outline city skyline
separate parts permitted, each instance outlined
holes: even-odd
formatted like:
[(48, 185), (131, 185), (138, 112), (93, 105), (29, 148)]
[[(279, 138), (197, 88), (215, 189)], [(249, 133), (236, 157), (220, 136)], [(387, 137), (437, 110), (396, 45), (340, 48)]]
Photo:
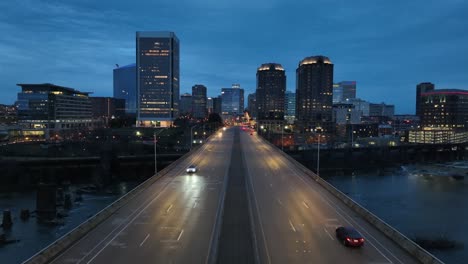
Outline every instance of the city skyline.
[[(296, 65), (302, 58), (322, 53), (335, 63), (335, 82), (346, 80), (357, 80), (357, 96), (370, 102), (395, 104), (397, 113), (413, 114), (415, 107), (415, 86), (422, 82), (432, 82), (439, 88), (466, 89), (468, 65), (464, 56), (468, 51), (468, 39), (463, 32), (467, 4), (462, 2), (442, 3), (438, 4), (419, 1), (407, 5), (402, 2), (382, 3), (368, 3), (357, 8), (358, 4), (312, 3), (288, 4), (274, 1), (249, 3), (248, 9), (243, 1), (236, 3), (219, 3), (215, 2), (193, 3), (187, 2), (183, 10), (172, 3), (149, 3), (142, 8), (133, 3), (117, 3), (103, 9), (96, 7), (96, 3), (85, 1), (67, 3), (38, 3), (23, 0), (18, 3), (0, 3), (6, 15), (0, 18), (0, 26), (9, 37), (0, 45), (3, 56), (0, 60), (0, 103), (13, 104), (18, 91), (16, 83), (53, 83), (92, 92), (96, 96), (112, 96), (112, 72), (115, 64), (125, 65), (135, 62), (134, 33), (141, 30), (170, 30), (177, 34), (181, 42), (181, 94), (189, 91), (195, 83), (204, 83), (208, 89), (208, 96), (217, 96), (222, 88), (234, 83), (241, 83), (247, 94), (255, 92), (255, 72), (258, 65), (272, 61), (283, 64), (287, 76), (294, 76)], [(287, 78), (287, 90), (295, 92), (295, 78)], [(165, 13), (157, 18), (149, 15), (157, 7)], [(277, 27), (269, 27), (270, 19), (261, 18), (277, 17)], [(306, 15), (311, 8), (319, 11), (312, 16)], [(28, 42), (23, 41), (25, 35), (29, 35)], [(211, 21), (219, 21), (215, 26)], [(257, 27), (251, 26), (254, 20)]]

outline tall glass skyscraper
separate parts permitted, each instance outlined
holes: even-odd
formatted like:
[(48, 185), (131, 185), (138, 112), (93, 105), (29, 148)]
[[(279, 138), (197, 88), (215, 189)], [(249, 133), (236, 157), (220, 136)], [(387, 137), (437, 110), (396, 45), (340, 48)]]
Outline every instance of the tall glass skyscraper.
[(346, 102), (346, 100), (355, 99), (356, 97), (356, 81), (343, 81), (332, 85), (334, 86), (333, 87), (333, 103), (339, 103)]
[(207, 88), (203, 85), (199, 84), (192, 86), (192, 101), (193, 117), (196, 118), (205, 118), (207, 114)]
[(300, 63), (296, 71), (297, 77), (296, 81), (297, 85), (296, 90), (296, 118), (301, 127), (306, 129), (310, 128), (314, 129), (319, 126), (326, 130), (330, 130), (332, 123), (332, 100), (333, 78), (333, 65), (329, 58), (324, 56), (305, 57)]
[(295, 120), (296, 106), (296, 95), (295, 93), (290, 91), (286, 91), (285, 94), (285, 103), (284, 107), (285, 119), (288, 123), (293, 124)]
[(136, 32), (136, 38), (137, 90), (137, 126), (170, 126), (178, 115), (179, 109), (179, 41), (174, 32)]
[(243, 114), (244, 108), (244, 89), (240, 88), (240, 84), (233, 84), (231, 88), (222, 88), (221, 97), (221, 109), (223, 118), (235, 117), (240, 114)]
[(137, 98), (136, 83), (136, 64), (132, 64), (120, 67), (113, 70), (113, 97), (119, 99), (125, 99), (125, 114), (135, 116), (137, 108), (136, 105)]
[(281, 64), (273, 63), (268, 63), (266, 64), (262, 64), (257, 70), (257, 86), (256, 90), (257, 100), (257, 120), (284, 120), (284, 102), (286, 87), (286, 78), (285, 71)]

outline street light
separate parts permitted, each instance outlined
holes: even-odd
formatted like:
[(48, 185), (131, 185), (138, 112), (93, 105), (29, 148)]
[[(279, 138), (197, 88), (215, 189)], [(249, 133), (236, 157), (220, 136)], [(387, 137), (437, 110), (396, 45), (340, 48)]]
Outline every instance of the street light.
[(319, 176), (320, 162), (320, 140), (321, 136), (320, 133), (322, 130), (322, 128), (321, 127), (317, 127), (316, 130), (316, 132), (318, 136), (318, 140), (317, 155), (317, 176)]
[(288, 128), (287, 124), (283, 129), (283, 126), (281, 130), (282, 132), (281, 136), (282, 142), (281, 140), (282, 145), (280, 146), (283, 148), (281, 148), (283, 152), (284, 138), (284, 129), (288, 129)]
[(191, 141), (189, 142), (191, 142), (190, 146), (190, 150), (192, 150), (193, 146), (193, 142), (194, 144), (193, 139), (193, 128), (197, 127), (199, 125), (194, 125), (196, 126), (191, 127), (190, 133), (191, 137)]
[(168, 127), (164, 128), (157, 133), (156, 132), (155, 130), (154, 135), (154, 153), (155, 159), (154, 157), (155, 161), (154, 159), (155, 167), (155, 173), (153, 174), (157, 175), (157, 136), (163, 132), (164, 131), (168, 129)]

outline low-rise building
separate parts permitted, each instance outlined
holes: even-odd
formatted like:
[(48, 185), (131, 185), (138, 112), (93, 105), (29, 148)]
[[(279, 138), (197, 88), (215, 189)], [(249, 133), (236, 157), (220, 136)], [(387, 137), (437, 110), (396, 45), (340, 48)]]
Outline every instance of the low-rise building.
[(94, 125), (91, 102), (88, 92), (82, 92), (68, 87), (60, 86), (48, 83), (43, 84), (18, 84), (22, 90), (18, 95), (16, 104), (18, 108), (18, 124), (25, 128), (43, 129), (48, 132), (52, 131), (69, 130), (76, 130), (91, 129)]

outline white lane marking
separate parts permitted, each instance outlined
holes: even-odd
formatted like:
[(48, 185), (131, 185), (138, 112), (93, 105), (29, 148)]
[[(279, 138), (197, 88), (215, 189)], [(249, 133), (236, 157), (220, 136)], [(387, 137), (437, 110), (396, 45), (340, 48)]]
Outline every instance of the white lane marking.
[[(254, 198), (255, 203), (256, 211), (260, 225), (261, 235), (262, 233), (263, 242), (267, 256), (268, 263), (271, 264), (271, 259), (266, 241), (265, 234), (263, 226), (263, 224), (259, 208), (257, 198), (254, 192), (255, 192), (255, 188), (254, 187), (253, 182), (250, 171), (249, 166), (246, 166), (247, 170), (247, 175), (250, 177), (248, 177), (251, 188), (251, 194)], [(247, 165), (247, 160), (246, 160), (244, 155), (242, 155), (243, 158), (246, 165)]]
[[(352, 225), (350, 221), (345, 217), (337, 211), (337, 209), (328, 202), (328, 198), (324, 197), (326, 196), (322, 194), (318, 195), (321, 197), (323, 201), (339, 215), (350, 225)], [(390, 259), (371, 242), (368, 239), (367, 242), (379, 252), (383, 257), (389, 261), (389, 263), (393, 263)], [(351, 216), (350, 216), (340, 208), (341, 211), (348, 216), (351, 220), (352, 221), (363, 230), (371, 237), (381, 246), (384, 247), (361, 226), (356, 223), (356, 222), (352, 220)], [(302, 174), (297, 174), (296, 171), (289, 167), (297, 177), (298, 175), (298, 177), (305, 183), (313, 188), (316, 186), (312, 186), (310, 182), (308, 182), (303, 178)], [(387, 250), (390, 254), (391, 255), (401, 263), (404, 264), (390, 252)]]
[(198, 203), (199, 202), (195, 201), (193, 207), (193, 208), (197, 208), (196, 207)]
[[(108, 241), (91, 259), (86, 263), (88, 264), (90, 263), (110, 244), (131, 224), (160, 196), (173, 180), (172, 181), (166, 184), (163, 188), (161, 192), (157, 195), (139, 211), (139, 213), (134, 216), (123, 228), (112, 237), (110, 241)], [(193, 155), (195, 155), (191, 160), (192, 162), (197, 159), (197, 160), (201, 157), (200, 152), (195, 154)], [(91, 253), (93, 251), (90, 251), (87, 255), (82, 258), (78, 263), (79, 263)], [(103, 240), (97, 245), (91, 250), (93, 250), (107, 238), (107, 235), (106, 238)], [(178, 171), (177, 175), (182, 173), (183, 169)], [(141, 206), (137, 208), (137, 210), (142, 207)], [(116, 230), (115, 228), (113, 231)], [(111, 232), (109, 235), (112, 234)]]
[(88, 264), (90, 263), (108, 246), (131, 224), (150, 206), (159, 196), (162, 192), (161, 192), (150, 202), (136, 215), (118, 232), (103, 246), (87, 263)]
[[(380, 245), (385, 251), (399, 262), (399, 263), (404, 264), (401, 260), (394, 255), (387, 247), (385, 247), (373, 236), (363, 227), (353, 220), (351, 216), (349, 215), (338, 206), (337, 207), (348, 217), (361, 229), (370, 237), (374, 239), (376, 243)], [(286, 159), (286, 160), (282, 159), (284, 160), (281, 160), (284, 165), (304, 182), (304, 183), (309, 185), (312, 189), (317, 187), (312, 185), (313, 182), (306, 181), (305, 179), (312, 181), (310, 178), (303, 175), (305, 173), (301, 172), (298, 173), (296, 169), (294, 169), (286, 163), (291, 163), (294, 167), (295, 165), (290, 162), (290, 161)], [(373, 247), (386, 259), (392, 263), (394, 263), (384, 254), (372, 243), (368, 240), (366, 241)], [(328, 206), (329, 206), (349, 224), (351, 225), (351, 223), (341, 214), (336, 210), (334, 206), (327, 202)], [(317, 193), (320, 198), (329, 200), (328, 198), (325, 198), (325, 194), (322, 194), (323, 191), (329, 192), (325, 189), (319, 189), (321, 190)], [(322, 186), (319, 187), (323, 188)]]
[(288, 219), (289, 221), (289, 223), (293, 231), (296, 232), (296, 230), (290, 219)]
[[(135, 210), (131, 211), (131, 215), (130, 213), (121, 224), (116, 227), (108, 234), (98, 243), (90, 250), (77, 262), (78, 264), (86, 258), (99, 246), (109, 237), (117, 230), (124, 225), (125, 221), (129, 219), (141, 208), (146, 205), (140, 212), (141, 213), (163, 193), (166, 189), (174, 180), (174, 179), (168, 181), (167, 179), (161, 178), (159, 179), (162, 184), (165, 183), (158, 194), (152, 198), (152, 197), (147, 199)], [(179, 169), (174, 175), (178, 175), (182, 173), (185, 169), (187, 165), (183, 165), (185, 161), (177, 165), (173, 170)], [(201, 152), (192, 154), (193, 156), (188, 164), (190, 164), (197, 160), (201, 159)], [(54, 260), (50, 263), (53, 263), (67, 252), (78, 244), (78, 241), (77, 242), (62, 253)], [(88, 237), (91, 232), (89, 232), (82, 238), (79, 241), (81, 241), (85, 238)], [(168, 175), (164, 177), (174, 178), (173, 175)], [(141, 191), (138, 195), (142, 195), (144, 191)], [(123, 227), (126, 228), (128, 224)], [(137, 218), (135, 218), (131, 221), (133, 221)], [(104, 246), (106, 248), (108, 244)], [(183, 169), (179, 168), (183, 167)], [(103, 250), (102, 248), (100, 252)]]
[(305, 207), (309, 209), (310, 208), (306, 202), (304, 200), (302, 203)]
[(140, 244), (139, 247), (140, 247), (145, 243), (148, 238), (149, 238), (150, 234), (147, 234), (147, 235), (144, 239)]
[(171, 210), (173, 206), (173, 204), (172, 204), (167, 208), (166, 213), (169, 213), (170, 209)]
[(182, 236), (182, 235), (184, 232), (184, 230), (182, 229), (177, 239), (178, 242)]
[(331, 240), (335, 240), (334, 239), (331, 235), (327, 230), (325, 227), (324, 230), (328, 235), (331, 239)]
[[(336, 208), (332, 206), (329, 202), (325, 200), (326, 199), (325, 196), (323, 201), (324, 201), (339, 215), (350, 225), (352, 225), (350, 221), (354, 222), (355, 226), (359, 226), (367, 235), (373, 238), (379, 245), (383, 247), (377, 240), (377, 239), (368, 233), (366, 229), (365, 229), (356, 222), (345, 212), (339, 209), (351, 219), (349, 220), (336, 210)], [(366, 242), (370, 244), (383, 256), (391, 263), (393, 263), (390, 259), (371, 242), (369, 241), (371, 240), (365, 239), (367, 240)], [(393, 257), (401, 263), (403, 264), (404, 263), (400, 260), (390, 252), (388, 251)]]
[(283, 205), (282, 201), (278, 198), (277, 197), (277, 202), (281, 205)]

